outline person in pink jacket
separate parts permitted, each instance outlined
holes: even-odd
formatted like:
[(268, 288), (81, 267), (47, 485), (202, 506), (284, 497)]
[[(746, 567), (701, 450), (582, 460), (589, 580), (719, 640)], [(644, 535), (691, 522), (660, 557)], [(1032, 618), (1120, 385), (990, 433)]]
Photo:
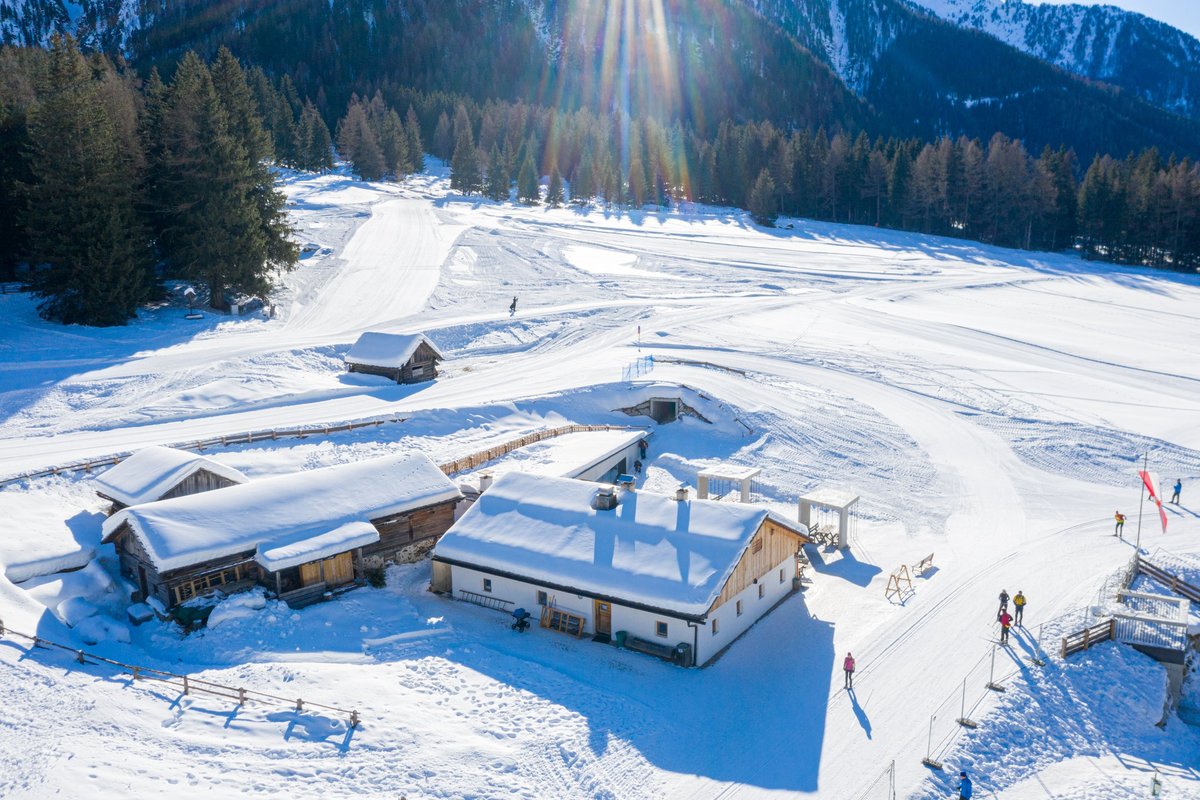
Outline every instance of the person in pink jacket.
[(845, 675), (845, 688), (849, 689), (853, 689), (853, 674), (855, 670), (855, 661), (851, 653), (848, 652), (844, 660), (843, 667)]

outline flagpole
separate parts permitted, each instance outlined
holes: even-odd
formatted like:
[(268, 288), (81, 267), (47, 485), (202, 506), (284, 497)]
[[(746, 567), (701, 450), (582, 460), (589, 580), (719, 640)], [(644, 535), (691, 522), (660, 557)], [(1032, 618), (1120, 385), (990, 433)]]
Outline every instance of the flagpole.
[[(1145, 496), (1147, 489), (1143, 482), (1139, 489), (1139, 510), (1137, 534), (1135, 548), (1135, 552), (1140, 553), (1140, 537), (1142, 525), (1142, 515)], [(1143, 475), (1148, 471), (1148, 450), (1144, 455)]]

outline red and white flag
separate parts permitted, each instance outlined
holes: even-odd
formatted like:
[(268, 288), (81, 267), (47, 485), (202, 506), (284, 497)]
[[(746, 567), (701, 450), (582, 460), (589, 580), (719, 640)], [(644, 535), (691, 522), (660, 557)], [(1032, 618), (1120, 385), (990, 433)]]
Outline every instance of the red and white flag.
[(1163, 533), (1167, 532), (1167, 518), (1158, 489), (1159, 483), (1159, 479), (1156, 473), (1145, 471), (1139, 471), (1138, 474), (1141, 478), (1149, 495), (1154, 501), (1157, 507), (1159, 514)]

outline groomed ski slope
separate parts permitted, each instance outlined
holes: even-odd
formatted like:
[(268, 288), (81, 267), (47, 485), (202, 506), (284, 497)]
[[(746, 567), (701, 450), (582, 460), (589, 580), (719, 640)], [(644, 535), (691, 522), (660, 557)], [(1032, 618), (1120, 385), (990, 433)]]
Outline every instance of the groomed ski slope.
[[(1135, 459), (1147, 449), (1163, 478), (1185, 478), (1184, 507), (1171, 509), (1167, 536), (1147, 514), (1142, 544), (1184, 553), (1200, 550), (1191, 482), (1200, 472), (1200, 283), (1195, 277), (1113, 267), (917, 235), (803, 221), (768, 232), (731, 210), (699, 208), (659, 213), (532, 209), (449, 195), (444, 176), (431, 173), (398, 186), (362, 184), (341, 175), (287, 177), (294, 221), (309, 253), (279, 291), (276, 318), (183, 320), (179, 308), (152, 310), (127, 329), (92, 331), (44, 324), (26, 296), (0, 296), (0, 474), (7, 475), (135, 448), (259, 429), (401, 415), (409, 421), (315, 442), (256, 443), (208, 453), (256, 478), (412, 447), (450, 459), (543, 425), (642, 421), (610, 413), (654, 394), (686, 395), (714, 424), (689, 419), (656, 429), (643, 488), (667, 490), (723, 459), (763, 466), (762, 493), (774, 509), (793, 516), (799, 493), (825, 483), (859, 491), (863, 516), (848, 556), (814, 550), (813, 586), (782, 604), (708, 669), (692, 671), (545, 632), (515, 636), (498, 614), (427, 594), (427, 565), (392, 570), (387, 590), (364, 589), (297, 614), (274, 606), (237, 610), (237, 620), (185, 638), (154, 622), (133, 630), (132, 641), (93, 647), (112, 657), (360, 710), (366, 723), (351, 734), (339, 720), (163, 693), (0, 640), (0, 764), (0, 796), (42, 797), (85, 789), (91, 797), (278, 796), (712, 798), (888, 796), (871, 785), (894, 759), (899, 796), (946, 797), (952, 784), (922, 768), (931, 718), (991, 654), (996, 594), (1026, 592), (1030, 633), (997, 659), (1017, 670), (1037, 624), (1078, 612), (1133, 550), (1110, 535), (1114, 507), (1136, 517)], [(1138, 654), (1099, 655), (1096, 669), (1047, 672), (1071, 702), (981, 708), (1044, 730), (1055, 746), (987, 728), (959, 739), (943, 713), (934, 728), (944, 756), (973, 770), (981, 788), (1020, 798), (1042, 770), (1059, 783), (1103, 764), (1106, 784), (1148, 785), (1147, 761), (1175, 764), (1165, 798), (1200, 791), (1200, 736), (1180, 721), (1111, 719), (1093, 679), (1147, 687), (1138, 710), (1151, 717), (1162, 669)], [(343, 372), (341, 356), (362, 330), (425, 331), (449, 357), (437, 382), (409, 388)], [(0, 620), (59, 642), (74, 637), (47, 609), (71, 587), (30, 589), (0, 580)], [(0, 496), (44, 492), (60, 520), (101, 508), (82, 478), (62, 477), (9, 486)], [(887, 574), (934, 551), (936, 567), (902, 606), (883, 598)], [(860, 664), (854, 695), (841, 691), (840, 659), (851, 650)], [(1092, 722), (1082, 732), (1053, 723), (1082, 713)], [(631, 380), (630, 364), (650, 354), (654, 367)]]

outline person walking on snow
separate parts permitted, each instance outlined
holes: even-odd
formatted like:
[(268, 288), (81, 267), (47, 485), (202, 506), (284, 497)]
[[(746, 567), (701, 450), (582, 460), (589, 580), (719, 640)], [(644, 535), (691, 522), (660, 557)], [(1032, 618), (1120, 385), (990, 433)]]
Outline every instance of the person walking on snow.
[(1001, 633), (1000, 644), (1007, 647), (1010, 628), (1012, 623), (1012, 616), (1005, 611), (1000, 614), (999, 621), (1001, 625)]
[(964, 771), (959, 774), (960, 783), (958, 788), (960, 800), (970, 800), (973, 795), (973, 788), (972, 783), (966, 772)]
[(514, 316), (517, 306), (517, 298), (515, 295), (509, 308), (510, 316)]
[(1181, 480), (1178, 477), (1173, 487), (1173, 494), (1170, 502), (1174, 504), (1180, 504), (1180, 497), (1182, 485)]
[(850, 652), (848, 652), (843, 664), (845, 679), (844, 687), (848, 689), (853, 689), (853, 674), (855, 670), (855, 660)]
[(1019, 626), (1023, 625), (1023, 611), (1027, 601), (1022, 591), (1019, 590), (1013, 599), (1013, 601), (1015, 612), (1015, 624)]
[(1002, 590), (999, 596), (999, 608), (997, 618), (1002, 614), (1006, 612), (1008, 604), (1010, 598), (1006, 590)]
[(1121, 514), (1118, 509), (1114, 514), (1115, 524), (1115, 535), (1122, 538), (1123, 529), (1126, 519), (1125, 515)]

